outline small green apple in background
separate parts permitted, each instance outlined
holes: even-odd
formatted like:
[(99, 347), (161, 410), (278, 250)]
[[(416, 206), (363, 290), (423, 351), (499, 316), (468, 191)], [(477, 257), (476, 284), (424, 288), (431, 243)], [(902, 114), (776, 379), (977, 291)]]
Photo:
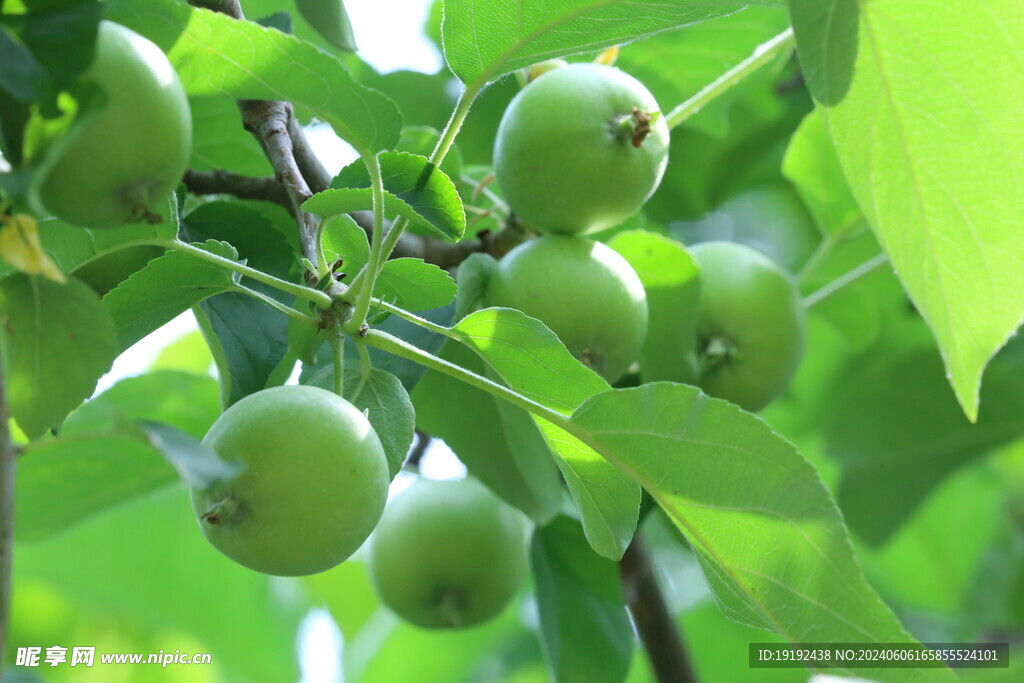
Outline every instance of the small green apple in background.
[(701, 269), (701, 296), (698, 349), (701, 359), (700, 387), (711, 396), (726, 399), (749, 411), (756, 411), (766, 406), (786, 388), (802, 360), (805, 337), (804, 309), (798, 292), (790, 276), (772, 260), (753, 248), (733, 242), (706, 242), (692, 246), (690, 250)]
[(521, 514), (501, 501), (475, 480), (431, 480), (420, 478), (390, 502), (370, 542), (369, 569), (373, 584), (382, 602), (406, 621), (424, 628), (457, 628), (473, 626), (493, 618), (502, 611), (519, 589), (526, 571), (526, 521)]
[(638, 211), (659, 185), (667, 163), (669, 130), (651, 93), (638, 81), (615, 67), (593, 64), (574, 64), (549, 70), (519, 92), (506, 109), (497, 132), (493, 157), (497, 181), (514, 214), (526, 225), (548, 233), (581, 234), (615, 226)]
[(79, 80), (100, 86), (105, 101), (48, 149), (34, 180), (34, 193), (44, 209), (64, 221), (87, 228), (108, 228), (139, 220), (156, 220), (161, 206), (180, 181), (191, 153), (191, 119), (186, 94), (170, 62), (155, 44), (123, 26), (104, 20), (99, 25), (94, 62)]
[(726, 240), (748, 245), (764, 253), (784, 268), (794, 273), (799, 272), (823, 240), (813, 217), (794, 188), (789, 183), (777, 181), (754, 187), (730, 198), (719, 205), (700, 222), (675, 224), (673, 231), (685, 244), (693, 245), (701, 242)]
[(366, 417), (348, 401), (328, 391), (311, 386), (287, 386), (268, 389), (247, 396), (228, 408), (209, 430), (203, 442), (226, 461), (242, 461), (247, 468), (236, 477), (208, 490), (192, 489), (193, 508), (205, 536), (218, 550), (242, 565), (267, 574), (297, 576), (325, 571), (345, 560), (362, 545), (380, 518), (387, 497), (389, 474), (383, 447)]
[(555, 333), (572, 354), (610, 382), (618, 380), (638, 357), (646, 334), (648, 315), (645, 291), (639, 278), (625, 259), (606, 245), (583, 237), (550, 235), (521, 244), (502, 258), (489, 283), (483, 300), (485, 305), (514, 308), (542, 321)]

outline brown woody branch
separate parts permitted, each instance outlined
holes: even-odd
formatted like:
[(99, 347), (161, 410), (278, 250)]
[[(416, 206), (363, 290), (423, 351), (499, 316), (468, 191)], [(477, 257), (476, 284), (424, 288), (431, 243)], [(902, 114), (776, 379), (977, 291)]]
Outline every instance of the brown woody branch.
[(274, 177), (251, 177), (223, 170), (218, 170), (211, 172), (201, 172), (190, 169), (184, 175), (183, 182), (189, 193), (200, 195), (229, 194), (241, 199), (264, 200), (274, 202), (292, 211), (291, 200), (284, 186)]
[(679, 628), (668, 608), (655, 575), (652, 560), (638, 533), (628, 547), (619, 565), (625, 599), (639, 634), (641, 642), (649, 658), (657, 680), (661, 683), (696, 683), (697, 679), (685, 649)]

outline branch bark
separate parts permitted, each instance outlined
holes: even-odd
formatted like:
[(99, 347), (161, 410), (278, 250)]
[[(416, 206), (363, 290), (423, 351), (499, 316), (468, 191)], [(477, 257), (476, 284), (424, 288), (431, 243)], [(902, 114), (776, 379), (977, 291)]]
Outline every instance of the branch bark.
[[(300, 206), (313, 195), (296, 161), (294, 146), (288, 128), (293, 125), (294, 113), (290, 103), (275, 101), (253, 100), (238, 100), (238, 106), (241, 112), (244, 127), (257, 139), (268, 158), (275, 172), (275, 176), (285, 189), (298, 225), (300, 245), (304, 256), (316, 264), (315, 241), (317, 223), (313, 216), (303, 211)], [(190, 0), (192, 5), (221, 12), (240, 20), (245, 19), (238, 0)]]
[(10, 416), (7, 403), (5, 379), (0, 358), (0, 681), (3, 677), (3, 667), (5, 649), (8, 641), (8, 633), (11, 596), (11, 583), (14, 525), (14, 488), (16, 452), (12, 442), (9, 427)]
[(680, 631), (668, 608), (657, 580), (649, 553), (638, 533), (628, 547), (619, 565), (624, 594), (642, 643), (659, 683), (696, 683), (697, 679), (684, 646)]
[(183, 182), (190, 193), (199, 195), (222, 194), (229, 194), (242, 199), (266, 200), (279, 204), (292, 211), (292, 203), (285, 187), (274, 177), (251, 177), (223, 170), (218, 170), (211, 172), (201, 172), (190, 169), (184, 175)]

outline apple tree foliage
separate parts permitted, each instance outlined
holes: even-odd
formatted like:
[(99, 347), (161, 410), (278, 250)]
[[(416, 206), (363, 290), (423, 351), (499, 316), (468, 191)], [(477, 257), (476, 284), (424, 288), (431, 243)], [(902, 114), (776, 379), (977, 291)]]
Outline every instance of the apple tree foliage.
[[(158, 0), (0, 1), (0, 308), (6, 398), (15, 446), (14, 568), (6, 660), (17, 646), (91, 642), (101, 649), (209, 651), (223, 680), (287, 680), (296, 678), (295, 631), (308, 609), (325, 605), (343, 635), (345, 680), (647, 681), (654, 676), (623, 606), (631, 599), (618, 565), (636, 537), (643, 539), (699, 681), (805, 681), (807, 670), (748, 670), (747, 642), (882, 642), (1024, 640), (1024, 346), (1013, 337), (1024, 316), (1024, 13), (1018, 0), (934, 3), (923, 0), (438, 0), (424, 28), (446, 61), (440, 73), (377, 72), (360, 58), (349, 17), (340, 2), (241, 0), (244, 19), (229, 16), (233, 2)], [(377, 600), (363, 554), (312, 577), (282, 579), (251, 572), (222, 557), (197, 533), (186, 490), (230, 482), (240, 471), (200, 442), (220, 413), (251, 394), (287, 382), (301, 362), (298, 382), (339, 392), (367, 416), (395, 479), (418, 430), (445, 441), (474, 478), (529, 519), (528, 580), (510, 608), (478, 628), (438, 635), (400, 621)], [(500, 256), (525, 240), (493, 175), (493, 150), (501, 116), (521, 86), (515, 74), (543, 60), (609, 61), (615, 45), (617, 67), (649, 88), (671, 133), (665, 177), (645, 205), (622, 223), (590, 235), (622, 256), (644, 285), (649, 316), (638, 367), (612, 385), (579, 361), (544, 323), (512, 308), (483, 307)], [(49, 152), (86, 129), (108, 99), (85, 83), (101, 20), (116, 22), (147, 38), (165, 53), (187, 95), (192, 137), (185, 183), (140, 222), (92, 230), (54, 218), (34, 199)], [(792, 282), (806, 328), (789, 336), (805, 348), (797, 373), (772, 403), (756, 414), (700, 390), (708, 359), (700, 342), (701, 264), (689, 248), (713, 240), (755, 248)], [(253, 101), (290, 102), (297, 125), (326, 125), (353, 149), (355, 160), (323, 179), (309, 161), (297, 164), (310, 193), (281, 182), (280, 150), (250, 118)], [(96, 392), (97, 383), (132, 345), (187, 311), (201, 330), (164, 348), (145, 371)], [(831, 670), (881, 681), (954, 680), (946, 669)], [(120, 162), (114, 155), (93, 160), (98, 179)], [(573, 307), (550, 277), (551, 300)], [(212, 192), (196, 188), (196, 176), (221, 182)]]

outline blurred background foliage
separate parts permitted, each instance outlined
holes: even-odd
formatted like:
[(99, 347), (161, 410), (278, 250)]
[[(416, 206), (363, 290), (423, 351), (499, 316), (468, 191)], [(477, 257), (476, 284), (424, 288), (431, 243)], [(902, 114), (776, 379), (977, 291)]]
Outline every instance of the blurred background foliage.
[[(1024, 392), (1024, 345), (1015, 340), (995, 358), (986, 373), (978, 424), (968, 424), (949, 388), (936, 344), (889, 267), (884, 265), (810, 309), (807, 355), (792, 387), (762, 417), (815, 464), (843, 510), (869, 580), (917, 638), (930, 642), (1012, 641), (1018, 663), (1024, 655)], [(328, 572), (300, 580), (258, 575), (224, 559), (197, 533), (183, 485), (167, 480), (147, 494), (54, 534), (17, 543), (11, 646), (94, 645), (103, 650), (212, 652), (210, 667), (21, 670), (9, 680), (138, 681), (250, 681), (329, 680), (335, 675), (360, 683), (549, 680), (536, 634), (538, 619), (531, 586), (499, 620), (462, 633), (431, 633), (403, 624), (376, 602), (360, 556)], [(880, 252), (835, 168), (794, 56), (785, 55), (673, 132), (668, 173), (642, 214), (627, 222), (692, 243), (714, 238), (741, 241), (761, 250), (790, 270), (807, 295)], [(745, 644), (776, 637), (729, 621), (717, 609), (696, 561), (669, 524), (654, 512), (643, 529), (701, 682), (807, 681), (804, 670), (749, 670)], [(667, 111), (787, 26), (785, 8), (761, 7), (622, 47), (617, 65), (646, 82)], [(444, 127), (459, 86), (444, 68), (435, 73), (402, 70), (380, 73), (356, 54), (337, 51), (281, 0), (244, 0), (245, 14), (279, 25), (341, 57), (357, 78), (397, 101), (409, 126)], [(195, 397), (218, 392), (210, 372), (214, 359), (197, 331), (161, 347), (134, 381), (139, 394), (186, 392), (192, 399), (187, 417), (170, 402), (156, 404), (154, 418), (194, 432), (215, 419), (219, 405)], [(196, 134), (193, 168), (263, 175), (271, 171), (258, 146), (242, 128), (234, 103), (214, 98), (192, 98)], [(466, 200), (477, 180), (488, 174), (494, 137), (502, 112), (519, 87), (514, 77), (492, 84), (477, 101), (457, 141)], [(265, 216), (266, 224), (290, 237), (292, 228), (277, 206), (236, 201)], [(966, 672), (970, 681), (1020, 681), (1020, 664), (1010, 671)], [(439, 47), (440, 2), (431, 4), (423, 30), (428, 41)], [(629, 682), (653, 680), (644, 656), (634, 652)], [(349, 160), (342, 146), (324, 156), (334, 172)], [(386, 31), (356, 24), (356, 37)], [(341, 655), (340, 671), (322, 662)], [(48, 500), (18, 502), (45, 509)], [(336, 627), (341, 639), (322, 636)]]

